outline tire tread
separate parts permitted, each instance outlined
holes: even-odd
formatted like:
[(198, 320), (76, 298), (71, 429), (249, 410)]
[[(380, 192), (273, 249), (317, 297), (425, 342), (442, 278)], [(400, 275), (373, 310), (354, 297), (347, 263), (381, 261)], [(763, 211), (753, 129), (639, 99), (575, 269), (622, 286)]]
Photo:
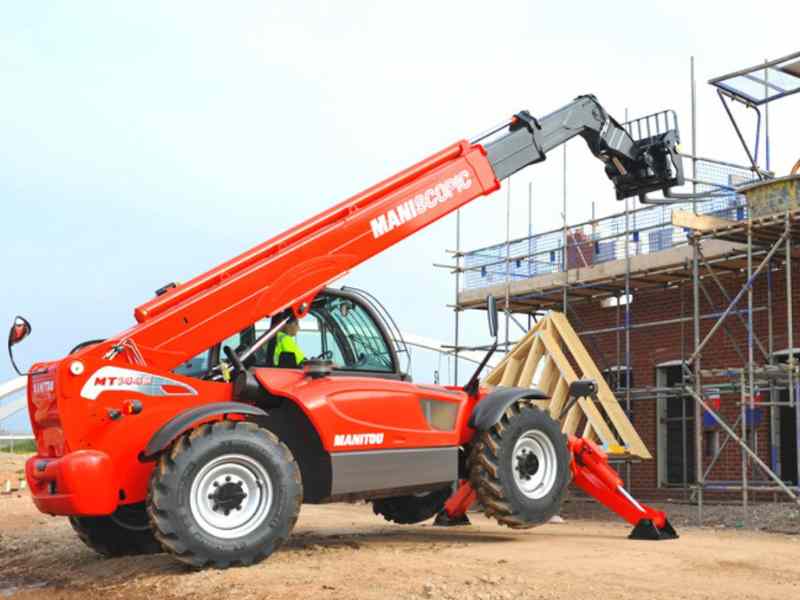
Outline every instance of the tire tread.
[[(197, 568), (211, 566), (220, 569), (238, 565), (247, 566), (263, 560), (280, 547), (294, 527), (298, 519), (303, 496), (302, 481), (299, 468), (290, 450), (274, 433), (251, 422), (226, 420), (202, 425), (178, 438), (170, 450), (162, 455), (151, 477), (147, 502), (148, 515), (155, 537), (164, 549), (180, 561)], [(290, 504), (287, 536), (278, 536), (260, 548), (233, 558), (216, 558), (193, 551), (181, 540), (172, 522), (178, 509), (169, 510), (167, 498), (178, 480), (177, 470), (192, 448), (193, 442), (211, 444), (217, 436), (228, 436), (233, 430), (260, 437), (277, 446), (289, 466), (297, 491)]]
[[(470, 454), (469, 468), (470, 480), (486, 516), (494, 519), (502, 525), (515, 529), (527, 529), (547, 521), (553, 515), (547, 514), (536, 520), (530, 522), (524, 518), (513, 508), (511, 500), (500, 479), (500, 459), (499, 455), (502, 441), (512, 421), (526, 410), (541, 411), (532, 402), (521, 400), (509, 406), (495, 425), (487, 431), (481, 433)], [(560, 505), (567, 486), (564, 485), (557, 500), (556, 507)], [(566, 437), (562, 434), (563, 442), (566, 448)]]

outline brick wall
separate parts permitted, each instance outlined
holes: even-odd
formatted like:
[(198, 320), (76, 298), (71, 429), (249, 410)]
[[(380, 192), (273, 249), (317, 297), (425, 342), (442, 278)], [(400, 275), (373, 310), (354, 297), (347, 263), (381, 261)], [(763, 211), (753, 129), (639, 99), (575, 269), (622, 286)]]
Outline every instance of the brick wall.
[[(689, 356), (693, 349), (693, 308), (692, 285), (690, 280), (682, 286), (671, 289), (656, 289), (637, 291), (630, 306), (631, 330), (631, 363), (635, 387), (656, 386), (656, 365)], [(763, 272), (754, 285), (754, 330), (767, 349), (769, 315), (767, 311), (768, 278), (772, 288), (772, 315), (774, 351), (788, 348), (785, 272), (782, 267), (769, 273)], [(641, 491), (653, 491), (657, 486), (657, 403), (655, 399), (633, 401), (633, 423), (643, 440), (654, 456), (654, 460), (632, 465), (632, 488)], [(601, 307), (599, 303), (574, 303), (569, 313), (570, 321), (579, 333), (614, 328), (618, 322), (624, 325), (624, 307)], [(606, 365), (625, 364), (625, 331), (581, 335), (584, 343), (601, 369)], [(703, 350), (702, 368), (736, 368), (744, 365), (733, 342), (721, 328)], [(729, 442), (709, 476), (710, 480), (739, 480), (741, 476), (741, 452), (737, 444)], [(701, 291), (701, 315), (720, 313), (729, 305), (711, 278), (704, 278), (704, 284), (714, 304), (709, 303)], [(764, 409), (764, 416), (757, 430), (759, 456), (769, 465), (769, 409)], [(797, 300), (800, 295), (800, 268), (793, 271), (793, 297), (795, 346), (800, 345), (800, 307)], [(745, 359), (747, 351), (747, 334), (742, 322), (732, 314), (725, 320), (730, 333), (738, 342)], [(730, 297), (734, 297), (744, 284), (745, 276), (739, 272), (719, 276)], [(732, 425), (738, 414), (738, 394), (721, 397), (721, 412)], [(701, 340), (716, 322), (716, 318), (701, 319)], [(640, 324), (682, 318), (689, 318), (683, 322), (637, 328)], [(755, 363), (766, 362), (756, 346)], [(747, 309), (746, 295), (739, 304), (739, 308)], [(713, 384), (715, 380), (705, 379), (704, 383)], [(720, 432), (720, 443), (724, 438), (724, 432)], [(705, 457), (704, 464), (708, 464), (710, 459)]]

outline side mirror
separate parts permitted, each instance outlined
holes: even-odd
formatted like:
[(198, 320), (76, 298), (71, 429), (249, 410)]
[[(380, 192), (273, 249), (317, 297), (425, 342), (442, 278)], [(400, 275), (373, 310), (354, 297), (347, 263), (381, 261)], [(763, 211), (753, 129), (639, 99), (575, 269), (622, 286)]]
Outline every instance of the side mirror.
[(16, 345), (28, 336), (32, 330), (30, 323), (24, 318), (20, 316), (16, 316), (9, 332), (8, 343), (9, 347)]
[(497, 339), (498, 333), (498, 319), (496, 298), (492, 295), (488, 295), (487, 298), (487, 306), (488, 324), (490, 336)]

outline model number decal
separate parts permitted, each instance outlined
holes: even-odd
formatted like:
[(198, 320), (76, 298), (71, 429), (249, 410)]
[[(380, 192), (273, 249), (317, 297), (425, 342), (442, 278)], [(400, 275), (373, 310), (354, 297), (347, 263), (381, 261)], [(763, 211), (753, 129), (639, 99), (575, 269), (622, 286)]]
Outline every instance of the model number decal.
[(418, 217), (428, 210), (433, 209), (439, 204), (451, 199), (456, 192), (461, 192), (468, 189), (472, 186), (472, 180), (469, 171), (465, 169), (427, 189), (375, 218), (370, 221), (374, 239), (378, 238), (404, 223)]
[(47, 394), (53, 392), (55, 388), (54, 381), (52, 380), (46, 380), (33, 383), (33, 392), (36, 394)]
[(157, 375), (124, 368), (106, 366), (101, 368), (88, 378), (81, 391), (81, 396), (90, 400), (95, 400), (100, 393), (107, 391), (133, 391), (149, 396), (197, 395), (197, 391), (192, 387), (180, 381)]
[(338, 434), (334, 436), (334, 447), (349, 446), (382, 445), (384, 438), (384, 433), (362, 433), (358, 434)]

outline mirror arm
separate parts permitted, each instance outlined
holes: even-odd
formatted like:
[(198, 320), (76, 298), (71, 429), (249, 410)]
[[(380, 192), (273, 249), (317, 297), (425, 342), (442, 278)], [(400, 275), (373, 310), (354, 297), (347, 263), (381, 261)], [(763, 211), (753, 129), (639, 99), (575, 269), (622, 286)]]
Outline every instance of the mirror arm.
[(495, 337), (494, 342), (474, 372), (467, 384), (462, 388), (468, 395), (473, 396), (477, 395), (479, 389), (480, 379), (480, 375), (482, 371), (488, 363), (490, 359), (496, 351), (498, 344), (498, 338)]
[(496, 298), (491, 294), (486, 297), (487, 307), (487, 312), (489, 331), (491, 336), (496, 338), (498, 334), (498, 324), (497, 311)]
[(471, 396), (477, 396), (480, 385), (480, 375), (482, 371), (488, 363), (488, 362), (495, 352), (498, 346), (498, 325), (496, 301), (495, 297), (491, 294), (486, 297), (489, 332), (494, 340), (493, 344), (484, 357), (467, 383), (462, 389)]
[(10, 343), (9, 342), (8, 348), (8, 352), (10, 361), (13, 368), (19, 376), (24, 376), (28, 374), (26, 373), (21, 372), (14, 360), (12, 348), (12, 344)]

